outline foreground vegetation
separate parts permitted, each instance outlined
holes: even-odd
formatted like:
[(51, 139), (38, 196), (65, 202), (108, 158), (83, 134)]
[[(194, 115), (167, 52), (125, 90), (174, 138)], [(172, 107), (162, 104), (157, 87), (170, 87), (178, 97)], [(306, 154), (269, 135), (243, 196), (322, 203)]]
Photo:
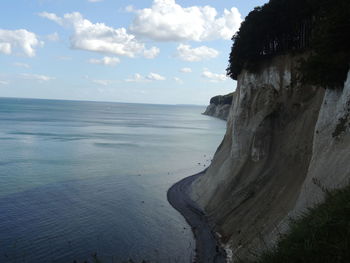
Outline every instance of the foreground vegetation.
[(270, 2), (261, 7), (255, 8), (246, 18), (236, 35), (231, 38), (234, 42), (231, 51), (227, 75), (236, 80), (243, 68), (251, 71), (255, 71), (260, 62), (276, 55), (302, 53), (309, 55), (301, 65), (301, 71), (303, 75), (301, 79), (305, 84), (312, 84), (330, 88), (339, 88), (343, 86), (349, 68), (350, 56), (350, 39), (348, 35), (350, 31), (350, 0), (270, 0)]
[(260, 259), (255, 263), (346, 263), (350, 263), (350, 186), (343, 189), (330, 192), (326, 190), (326, 198), (325, 202), (310, 209), (298, 219), (291, 222), (289, 233), (283, 236), (275, 248), (262, 255)]

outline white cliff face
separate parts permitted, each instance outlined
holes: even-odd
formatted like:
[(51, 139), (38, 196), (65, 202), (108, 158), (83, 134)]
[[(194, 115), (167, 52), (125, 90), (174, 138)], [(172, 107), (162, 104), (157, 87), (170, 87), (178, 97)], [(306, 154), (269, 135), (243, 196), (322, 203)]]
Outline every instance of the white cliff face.
[(313, 145), (313, 153), (306, 179), (303, 184), (294, 212), (297, 214), (307, 207), (311, 206), (318, 202), (323, 200), (325, 189), (330, 190), (336, 188), (343, 187), (350, 183), (350, 71), (343, 90), (327, 90), (324, 97), (319, 116), (315, 129)]
[(231, 106), (232, 105), (226, 104), (220, 105), (210, 104), (206, 109), (204, 113), (202, 114), (218, 118), (223, 120), (227, 120)]
[(235, 99), (236, 93), (234, 92), (226, 95), (216, 96), (210, 99), (210, 105), (208, 106), (203, 114), (206, 115), (218, 118), (227, 121), (229, 116), (230, 110), (232, 104)]
[[(233, 250), (234, 257), (243, 259), (253, 257), (255, 253), (265, 249), (275, 241), (281, 225), (292, 211), (299, 211), (320, 198), (319, 187), (314, 184), (315, 178), (328, 186), (331, 182), (342, 186), (348, 175), (350, 164), (346, 164), (346, 160), (350, 160), (349, 156), (350, 150), (343, 147), (350, 139), (346, 134), (350, 128), (343, 124), (342, 118), (350, 119), (346, 112), (350, 87), (340, 91), (329, 91), (325, 93), (324, 89), (310, 86), (302, 86), (297, 82), (296, 58), (282, 56), (262, 65), (260, 72), (255, 73), (243, 72), (239, 75), (236, 97), (230, 110), (226, 134), (214, 157), (212, 164), (204, 176), (198, 179), (192, 186), (192, 196), (207, 212), (210, 220), (222, 237), (222, 241)], [(331, 180), (330, 175), (334, 176), (334, 172), (342, 174), (337, 180)], [(342, 131), (339, 135), (332, 137), (335, 127)], [(333, 164), (328, 161), (330, 154)], [(347, 166), (342, 168), (334, 166)], [(344, 155), (339, 157), (340, 152)]]

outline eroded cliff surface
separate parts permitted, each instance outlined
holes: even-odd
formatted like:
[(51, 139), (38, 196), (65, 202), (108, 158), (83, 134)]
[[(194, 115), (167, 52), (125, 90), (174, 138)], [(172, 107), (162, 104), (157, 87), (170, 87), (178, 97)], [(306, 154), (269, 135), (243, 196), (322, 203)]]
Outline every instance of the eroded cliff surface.
[(206, 211), (215, 228), (222, 236), (222, 240), (233, 252), (236, 258), (248, 258), (271, 245), (285, 226), (286, 218), (297, 214), (310, 205), (322, 200), (323, 192), (321, 187), (340, 187), (348, 181), (350, 170), (350, 144), (349, 128), (350, 112), (350, 79), (343, 90), (325, 90), (321, 87), (303, 86), (298, 82), (297, 59), (289, 56), (279, 56), (265, 63), (257, 73), (242, 72), (239, 76), (236, 97), (230, 110), (226, 134), (214, 157), (212, 164), (205, 175), (192, 184), (192, 196)]
[(319, 116), (314, 133), (313, 148), (313, 153), (308, 170), (307, 178), (304, 182), (293, 213), (299, 213), (306, 207), (310, 206), (323, 200), (324, 193), (324, 189), (329, 190), (342, 187), (350, 183), (350, 93), (350, 71), (343, 90), (326, 90)]

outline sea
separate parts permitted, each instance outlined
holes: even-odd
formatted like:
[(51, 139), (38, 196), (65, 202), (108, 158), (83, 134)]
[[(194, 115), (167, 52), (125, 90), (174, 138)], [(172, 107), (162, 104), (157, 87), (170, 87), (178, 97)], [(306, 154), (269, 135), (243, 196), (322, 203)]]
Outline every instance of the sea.
[(95, 262), (97, 257), (103, 263), (132, 261), (137, 262), (191, 262), (194, 256), (195, 242), (190, 228), (181, 215), (169, 205), (166, 196), (168, 188), (180, 179), (205, 169), (210, 163), (214, 153), (225, 133), (226, 122), (200, 114), (205, 110), (204, 106), (134, 104), (120, 103), (6, 98), (0, 98), (0, 263)]

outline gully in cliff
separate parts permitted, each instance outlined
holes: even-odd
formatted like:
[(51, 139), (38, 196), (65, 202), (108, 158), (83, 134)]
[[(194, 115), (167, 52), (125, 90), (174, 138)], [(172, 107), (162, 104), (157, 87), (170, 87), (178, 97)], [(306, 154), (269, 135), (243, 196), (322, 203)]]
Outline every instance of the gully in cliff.
[(217, 237), (212, 230), (203, 211), (199, 207), (190, 197), (189, 194), (190, 187), (194, 180), (195, 180), (206, 172), (204, 171), (189, 177), (185, 178), (172, 186), (167, 193), (167, 197), (170, 204), (181, 213), (191, 227), (196, 240), (196, 251), (195, 262), (206, 263), (222, 263), (226, 262), (226, 255), (225, 250), (221, 247)]

